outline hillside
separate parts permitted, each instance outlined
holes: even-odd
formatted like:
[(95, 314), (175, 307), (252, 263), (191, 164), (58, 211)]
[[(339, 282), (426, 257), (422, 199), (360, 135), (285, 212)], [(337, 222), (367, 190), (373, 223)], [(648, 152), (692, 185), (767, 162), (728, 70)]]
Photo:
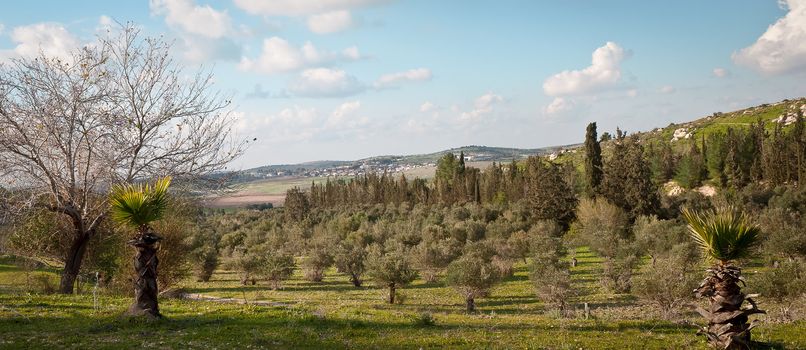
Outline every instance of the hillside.
[[(777, 123), (783, 123), (785, 128), (789, 127), (795, 120), (799, 112), (806, 115), (806, 97), (795, 99), (787, 99), (773, 103), (769, 103), (729, 112), (717, 112), (685, 123), (671, 123), (665, 127), (659, 127), (649, 131), (641, 131), (633, 133), (640, 138), (642, 143), (647, 144), (671, 143), (673, 147), (679, 151), (689, 146), (687, 140), (694, 140), (701, 143), (702, 138), (714, 133), (725, 133), (729, 128), (738, 129), (748, 128), (760, 120), (764, 123), (766, 130), (771, 131), (775, 128)], [(583, 153), (566, 152), (559, 155), (558, 162), (571, 162), (578, 166), (582, 166)], [(601, 147), (606, 155), (612, 146), (611, 142), (604, 142)], [(615, 131), (598, 129), (600, 135), (607, 131), (612, 135)]]
[(806, 98), (784, 100), (779, 102), (760, 105), (726, 113), (719, 112), (685, 123), (673, 123), (665, 127), (639, 133), (642, 140), (674, 142), (684, 139), (699, 139), (712, 133), (725, 132), (729, 128), (746, 128), (760, 120), (765, 123), (765, 129), (770, 130), (775, 129), (775, 123), (782, 123), (789, 125), (794, 122), (798, 112), (806, 113)]
[(262, 179), (295, 177), (346, 176), (354, 176), (369, 172), (376, 172), (403, 173), (418, 168), (425, 168), (434, 166), (439, 158), (448, 153), (458, 154), (463, 152), (468, 162), (498, 162), (522, 159), (532, 155), (547, 155), (562, 149), (578, 147), (580, 145), (568, 145), (529, 149), (524, 149), (470, 145), (426, 154), (406, 155), (389, 155), (377, 156), (351, 161), (327, 160), (317, 161), (295, 164), (269, 165), (244, 170), (236, 178), (236, 182), (247, 182)]

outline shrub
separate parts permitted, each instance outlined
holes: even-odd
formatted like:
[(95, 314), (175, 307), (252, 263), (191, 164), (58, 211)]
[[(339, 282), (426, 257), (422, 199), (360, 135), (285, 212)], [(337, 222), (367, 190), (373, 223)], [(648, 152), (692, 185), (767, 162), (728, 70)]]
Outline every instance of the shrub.
[(219, 263), (219, 253), (220, 255), (219, 244), (221, 237), (211, 227), (205, 226), (193, 233), (188, 239), (191, 249), (189, 258), (194, 267), (195, 273), (198, 281), (203, 282), (208, 282)]
[(327, 246), (321, 245), (315, 245), (308, 250), (307, 256), (303, 259), (302, 264), (305, 279), (314, 282), (322, 282), (324, 275), (324, 271), (333, 264), (334, 259)]
[(261, 275), (269, 282), (272, 289), (276, 289), (280, 288), (282, 281), (286, 280), (292, 276), (295, 266), (294, 258), (291, 255), (281, 251), (275, 251), (270, 253), (265, 257), (260, 270)]
[(558, 266), (547, 264), (533, 263), (530, 272), (530, 277), (533, 283), (537, 297), (549, 307), (559, 311), (561, 315), (566, 315), (572, 311), (568, 307), (568, 300), (577, 295), (576, 291), (572, 288), (572, 283), (570, 273), (566, 266)]
[(690, 241), (687, 231), (686, 226), (674, 220), (659, 220), (654, 216), (641, 216), (636, 219), (633, 229), (637, 247), (642, 254), (648, 254), (654, 261), (661, 255), (670, 251), (675, 245)]
[(560, 237), (555, 233), (559, 226), (545, 221), (543, 224), (532, 228), (529, 232), (531, 241), (530, 248), (532, 256), (532, 263), (530, 267), (530, 279), (534, 286), (537, 297), (549, 307), (558, 310), (562, 316), (569, 313), (568, 300), (577, 294), (572, 288), (570, 273), (568, 269), (568, 263), (561, 258), (567, 253)]
[(164, 218), (152, 224), (155, 230), (162, 238), (159, 244), (159, 249), (157, 255), (159, 263), (159, 273), (157, 277), (158, 284), (161, 291), (167, 291), (178, 282), (187, 277), (191, 270), (188, 252), (191, 250), (187, 242), (186, 238), (190, 235), (190, 231), (195, 228), (188, 217), (181, 215), (166, 215)]
[(420, 327), (430, 327), (436, 325), (436, 320), (431, 312), (422, 312), (415, 317), (414, 321), (414, 325)]
[(781, 208), (768, 208), (759, 214), (758, 221), (764, 233), (761, 246), (761, 250), (766, 256), (776, 262), (781, 259), (792, 260), (796, 257), (806, 257), (806, 231), (803, 230), (806, 225), (806, 216), (794, 211)]
[(802, 260), (794, 259), (796, 260), (783, 262), (777, 267), (766, 269), (753, 276), (753, 288), (764, 297), (773, 299), (779, 303), (784, 303), (795, 299), (805, 293), (803, 286), (806, 285), (806, 267)]
[(240, 272), (240, 282), (244, 285), (251, 283), (252, 285), (256, 284), (256, 277), (259, 273), (263, 264), (264, 257), (255, 252), (243, 252), (236, 255), (229, 264), (230, 268)]
[(500, 278), (512, 277), (514, 275), (513, 260), (504, 256), (498, 255), (494, 255), (491, 260), (492, 265), (499, 270)]
[(462, 244), (451, 237), (437, 237), (430, 235), (426, 235), (417, 247), (412, 251), (414, 262), (425, 280), (430, 283), (436, 282), (439, 275), (461, 252)]
[(700, 279), (700, 274), (694, 271), (695, 265), (685, 257), (669, 255), (657, 259), (654, 264), (648, 264), (643, 267), (640, 272), (633, 280), (633, 292), (644, 301), (659, 308), (665, 318), (671, 318), (682, 305), (693, 299), (692, 290), (697, 287)]
[(619, 245), (614, 243), (623, 241), (629, 238), (628, 223), (629, 225), (629, 219), (626, 213), (620, 208), (603, 199), (584, 199), (580, 201), (577, 211), (577, 221), (574, 227), (575, 243), (582, 245), (587, 245), (595, 252), (600, 255), (607, 257), (615, 257), (618, 253)]
[(632, 285), (632, 277), (633, 271), (639, 260), (633, 255), (627, 255), (629, 256), (615, 258), (609, 257), (605, 258), (604, 263), (603, 274), (601, 280), (601, 284), (604, 288), (606, 290), (616, 293), (626, 293), (630, 292)]
[(208, 282), (219, 264), (219, 251), (214, 246), (206, 245), (194, 252), (196, 263), (197, 265), (196, 274), (198, 282)]
[(359, 230), (341, 241), (336, 248), (334, 256), (334, 261), (335, 265), (340, 272), (348, 274), (351, 281), (355, 287), (360, 287), (363, 281), (362, 276), (365, 270), (365, 260), (367, 255), (366, 246), (367, 237), (363, 235)]

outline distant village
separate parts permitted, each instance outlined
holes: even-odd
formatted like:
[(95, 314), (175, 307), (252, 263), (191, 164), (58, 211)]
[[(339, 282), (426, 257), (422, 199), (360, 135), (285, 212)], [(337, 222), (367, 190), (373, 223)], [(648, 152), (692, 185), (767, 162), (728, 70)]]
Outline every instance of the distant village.
[(379, 164), (368, 161), (363, 163), (317, 168), (311, 169), (302, 167), (295, 169), (273, 170), (250, 170), (243, 173), (247, 176), (266, 179), (280, 177), (351, 177), (364, 175), (370, 173), (382, 174), (385, 173), (399, 173), (419, 168), (435, 166), (435, 163), (401, 164)]
[[(420, 168), (436, 167), (436, 161), (407, 161), (405, 157), (376, 157), (352, 162), (336, 162), (331, 166), (321, 164), (315, 165), (306, 164), (269, 166), (247, 170), (241, 173), (239, 177), (243, 180), (249, 181), (253, 180), (290, 177), (354, 177), (372, 173), (379, 174), (385, 173), (390, 174), (408, 172)], [(512, 159), (502, 159), (501, 154), (475, 153), (469, 153), (464, 155), (465, 162), (507, 161)], [(551, 153), (545, 154), (550, 160), (554, 160), (565, 152), (575, 153), (577, 149), (558, 149)], [(528, 155), (520, 154), (516, 158), (524, 158)]]

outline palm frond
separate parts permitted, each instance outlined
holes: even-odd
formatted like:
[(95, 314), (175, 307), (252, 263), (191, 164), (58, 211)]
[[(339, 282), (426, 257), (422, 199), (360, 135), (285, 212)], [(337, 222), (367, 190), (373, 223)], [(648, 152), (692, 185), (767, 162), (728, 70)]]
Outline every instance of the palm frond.
[(761, 231), (759, 227), (749, 222), (746, 216), (733, 208), (721, 208), (714, 211), (696, 212), (686, 209), (682, 211), (684, 217), (688, 222), (689, 233), (708, 258), (724, 262), (749, 257), (759, 240)]
[(113, 186), (110, 192), (110, 213), (113, 220), (119, 223), (129, 225), (138, 228), (146, 227), (151, 222), (161, 219), (164, 214), (168, 206), (168, 198), (167, 193), (171, 180), (169, 176), (156, 181), (153, 187), (148, 184), (122, 184)]

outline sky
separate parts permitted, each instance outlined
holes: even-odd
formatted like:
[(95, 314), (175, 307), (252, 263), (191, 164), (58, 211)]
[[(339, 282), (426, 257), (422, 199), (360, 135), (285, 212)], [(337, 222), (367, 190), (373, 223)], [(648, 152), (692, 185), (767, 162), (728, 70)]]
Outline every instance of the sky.
[(806, 96), (806, 0), (625, 1), (533, 0), (482, 1), (478, 0), (261, 0), (31, 1), (6, 2), (0, 15), (0, 62), (42, 53), (58, 56), (93, 41), (106, 28), (131, 21), (150, 36), (162, 36), (173, 43), (174, 57), (189, 70), (210, 69), (215, 77), (214, 89), (232, 97), (231, 114), (237, 118), (237, 136), (257, 140), (231, 167), (243, 169), (268, 164), (296, 163), (317, 160), (352, 160), (376, 155), (428, 153), (466, 145), (532, 148), (582, 142), (586, 123), (597, 121), (600, 132), (616, 130), (641, 131), (759, 104)]

